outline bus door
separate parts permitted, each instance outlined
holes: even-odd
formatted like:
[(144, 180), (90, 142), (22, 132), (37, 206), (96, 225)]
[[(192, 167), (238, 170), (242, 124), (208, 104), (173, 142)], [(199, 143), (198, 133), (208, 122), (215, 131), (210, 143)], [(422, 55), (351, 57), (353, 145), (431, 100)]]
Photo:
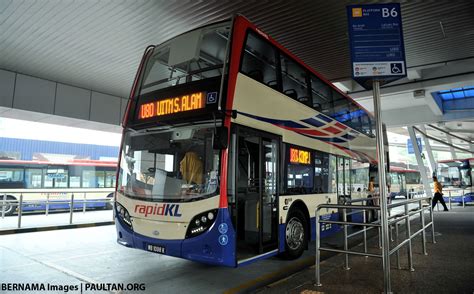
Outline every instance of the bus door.
[(278, 203), (278, 164), (280, 139), (277, 137), (240, 127), (237, 130), (237, 147), (235, 159), (236, 179), (236, 195), (237, 217), (235, 218), (237, 230), (237, 257), (240, 261), (277, 249)]
[[(350, 173), (351, 163), (350, 159), (342, 157), (337, 157), (337, 188), (338, 204), (344, 204), (351, 199), (351, 184)], [(342, 208), (339, 211), (339, 216), (342, 221)], [(348, 221), (352, 219), (349, 215), (347, 218)], [(348, 214), (351, 210), (346, 210)], [(360, 204), (359, 202), (355, 204)]]

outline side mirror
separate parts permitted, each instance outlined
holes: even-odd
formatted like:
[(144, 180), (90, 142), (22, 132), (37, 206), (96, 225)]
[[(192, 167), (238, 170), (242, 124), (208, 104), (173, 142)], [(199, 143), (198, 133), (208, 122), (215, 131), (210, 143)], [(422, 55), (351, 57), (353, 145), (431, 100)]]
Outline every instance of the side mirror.
[(227, 148), (228, 146), (228, 128), (226, 127), (217, 127), (214, 131), (212, 141), (213, 145), (213, 149), (218, 150), (222, 150)]

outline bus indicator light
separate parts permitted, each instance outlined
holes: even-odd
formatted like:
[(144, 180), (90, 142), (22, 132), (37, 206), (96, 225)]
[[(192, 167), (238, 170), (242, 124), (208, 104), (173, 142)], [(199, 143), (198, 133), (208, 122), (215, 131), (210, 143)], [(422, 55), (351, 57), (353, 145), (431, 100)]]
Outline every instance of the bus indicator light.
[(311, 163), (310, 158), (310, 152), (308, 151), (301, 150), (294, 148), (290, 148), (290, 163), (303, 164), (309, 164)]
[(204, 92), (195, 92), (197, 93), (188, 94), (178, 97), (162, 99), (155, 101), (143, 104), (140, 106), (138, 118), (141, 119), (145, 119), (173, 114), (183, 112), (201, 109), (205, 108), (206, 103), (205, 94)]

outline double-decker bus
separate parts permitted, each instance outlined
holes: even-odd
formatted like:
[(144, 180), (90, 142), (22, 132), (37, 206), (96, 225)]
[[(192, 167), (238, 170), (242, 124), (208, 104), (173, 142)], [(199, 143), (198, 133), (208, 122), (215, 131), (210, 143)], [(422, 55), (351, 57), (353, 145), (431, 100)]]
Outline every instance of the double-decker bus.
[[(368, 175), (350, 175), (351, 165), (375, 163), (376, 152), (373, 118), (367, 111), (242, 16), (236, 16), (233, 20), (210, 25), (184, 33), (158, 46), (150, 46), (146, 49), (133, 85), (123, 124), (124, 128), (116, 190), (116, 225), (118, 242), (125, 246), (210, 264), (234, 267), (279, 254), (292, 258), (299, 257), (315, 235), (315, 208), (321, 203), (337, 203), (338, 199), (351, 197), (360, 184), (351, 181), (368, 181)], [(326, 209), (322, 218), (338, 219), (338, 210)], [(339, 229), (329, 224), (321, 227), (322, 236)]]
[(108, 200), (112, 199), (116, 180), (117, 162), (111, 161), (87, 160), (72, 160), (64, 162), (33, 161), (8, 159), (0, 159), (0, 214), (11, 215), (17, 210), (21, 194), (23, 198), (22, 211), (35, 211), (47, 209), (51, 210), (70, 209), (69, 201), (75, 192), (75, 208), (103, 208), (112, 207)]
[(474, 163), (474, 158), (467, 158), (465, 159), (455, 159), (438, 161), (437, 172), (439, 182), (443, 185), (444, 189), (443, 188), (444, 200), (449, 201), (447, 196), (451, 193), (451, 201), (460, 203), (474, 202), (474, 192), (473, 183), (474, 173), (473, 169)]
[(402, 196), (408, 199), (412, 198), (416, 195), (423, 194), (424, 190), (424, 187), (421, 181), (421, 176), (418, 170), (399, 168), (401, 167), (390, 166), (390, 175), (389, 179), (390, 189), (390, 195), (392, 199), (398, 196)]

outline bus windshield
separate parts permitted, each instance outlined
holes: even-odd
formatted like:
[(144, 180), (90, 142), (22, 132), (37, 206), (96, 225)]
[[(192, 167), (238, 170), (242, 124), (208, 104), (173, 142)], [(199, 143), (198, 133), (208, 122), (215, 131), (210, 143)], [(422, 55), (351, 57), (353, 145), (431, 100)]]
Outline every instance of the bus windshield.
[(440, 179), (443, 184), (443, 185), (450, 186), (459, 186), (460, 184), (460, 179), (459, 168), (456, 166), (443, 166), (439, 168), (439, 171)]
[(122, 152), (118, 187), (126, 196), (137, 199), (151, 201), (183, 202), (206, 198), (215, 195), (218, 187), (219, 151), (213, 149), (212, 142), (213, 126), (195, 126), (159, 129), (151, 129), (136, 131), (129, 129), (125, 134)]
[(221, 76), (225, 58), (226, 50), (226, 46), (229, 39), (230, 29), (230, 22), (225, 22), (214, 25), (194, 30), (174, 38), (156, 47), (153, 52), (146, 65), (140, 94), (148, 93), (157, 90), (195, 81)]
[(462, 168), (464, 169), (460, 169), (461, 175), (461, 185), (464, 186), (471, 186), (470, 169), (468, 169)]
[(412, 172), (408, 172), (406, 173), (405, 174), (406, 184), (420, 184), (420, 174), (418, 173)]

